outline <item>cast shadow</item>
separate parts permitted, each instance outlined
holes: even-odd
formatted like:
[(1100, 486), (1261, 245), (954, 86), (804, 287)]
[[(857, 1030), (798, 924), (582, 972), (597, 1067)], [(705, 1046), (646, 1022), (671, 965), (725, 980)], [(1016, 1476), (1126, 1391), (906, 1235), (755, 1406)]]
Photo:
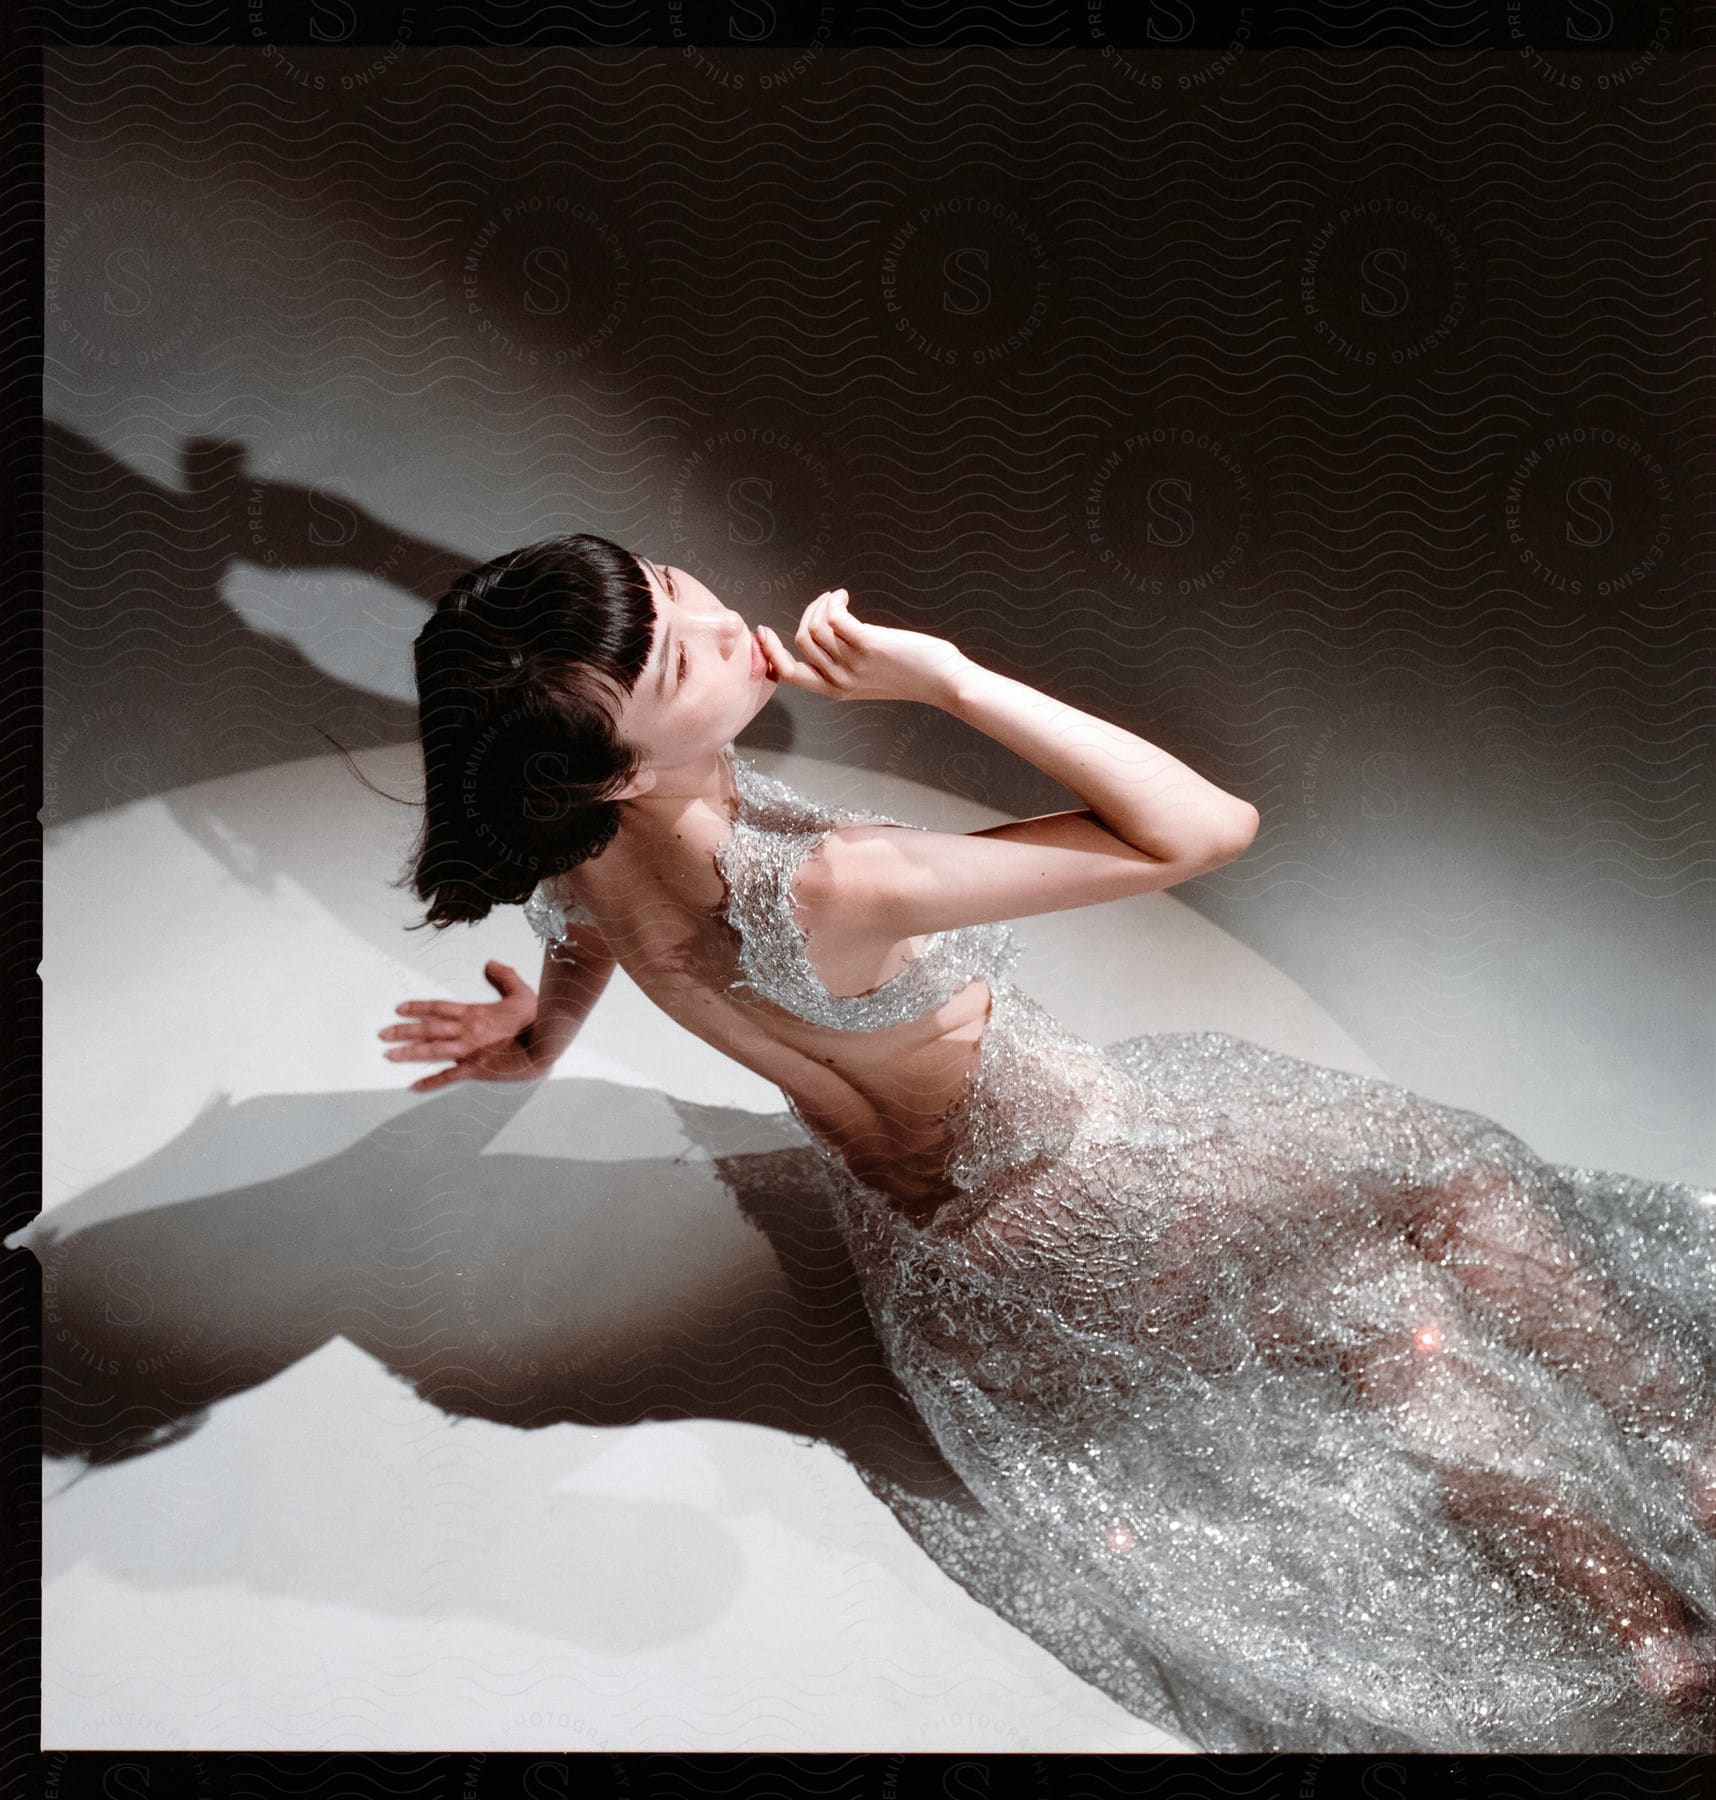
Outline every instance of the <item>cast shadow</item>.
[[(51, 421), (43, 428), (47, 544), (45, 580), (43, 826), (68, 827), (157, 796), (186, 836), (236, 883), (266, 898), (283, 874), (386, 956), (398, 955), (400, 925), (324, 856), (330, 825), (351, 838), (397, 840), (402, 863), (420, 822), (418, 764), (375, 783), (403, 805), (372, 796), (331, 750), (417, 744), (417, 708), (348, 683), (315, 665), (292, 642), (256, 629), (228, 602), (222, 583), (237, 562), (274, 571), (342, 571), (363, 577), (343, 619), (335, 582), (316, 586), (304, 601), (318, 635), (383, 630), (373, 615), (377, 579), (428, 605), (481, 559), (400, 531), (339, 494), (259, 477), (246, 469), (244, 445), (197, 437), (182, 445), (185, 490), (178, 492), (141, 474), (77, 431)], [(300, 769), (263, 786), (196, 786), (312, 759), (329, 759), (329, 773)], [(791, 730), (779, 715), (747, 735), (747, 746), (783, 747)]]
[[(462, 1083), (425, 1103), (382, 1093), (269, 1096), (232, 1106), (221, 1097), (157, 1154), (7, 1240), (42, 1263), (44, 1452), (94, 1470), (182, 1441), (223, 1401), (259, 1386), (339, 1334), (443, 1411), (529, 1430), (564, 1422), (613, 1427), (654, 1419), (727, 1418), (829, 1443), (871, 1483), (943, 1500), (966, 1495), (884, 1361), (832, 1214), (820, 1158), (788, 1115), (703, 1106), (619, 1085), (569, 1081), (517, 1089)], [(662, 1143), (674, 1116), (693, 1153), (589, 1160), (484, 1148), (534, 1094), (526, 1135), (551, 1145), (588, 1141), (593, 1118), (613, 1144)], [(247, 1167), (252, 1176), (196, 1193), (209, 1174)]]
[[(412, 740), (416, 732), (415, 706), (351, 685), (312, 662), (289, 640), (257, 630), (227, 601), (222, 582), (240, 561), (274, 572), (346, 571), (432, 603), (476, 558), (393, 527), (341, 494), (259, 476), (246, 468), (246, 446), (215, 438), (189, 438), (182, 446), (183, 491), (153, 481), (71, 427), (48, 420), (43, 429), (45, 566), (43, 821), (52, 827), (194, 783), (330, 752), (319, 726), (353, 749)], [(316, 632), (375, 629), (372, 620), (340, 618), (331, 591), (316, 591)]]

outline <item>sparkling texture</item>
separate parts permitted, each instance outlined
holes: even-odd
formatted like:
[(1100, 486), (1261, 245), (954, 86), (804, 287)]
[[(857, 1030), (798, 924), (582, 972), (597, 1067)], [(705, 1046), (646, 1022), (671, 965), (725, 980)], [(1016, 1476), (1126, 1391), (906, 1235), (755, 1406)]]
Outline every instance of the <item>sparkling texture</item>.
[(885, 1356), (957, 1480), (928, 1493), (878, 1469), (858, 1472), (954, 1581), (1137, 1715), (1213, 1752), (1670, 1752), (1716, 1750), (1709, 1621), (1716, 1618), (1716, 1540), (1698, 1525), (1716, 1458), (1716, 1191), (1548, 1162), (1490, 1118), (1216, 1031), (1149, 1033), (1098, 1047), (1071, 1034), (1007, 978), (1016, 954), (1004, 925), (939, 933), (895, 979), (854, 1000), (828, 995), (810, 965), (788, 895), (793, 871), (833, 824), (900, 821), (818, 805), (761, 773), (729, 748), (742, 806), (720, 856), (741, 981), (794, 1015), (841, 1030), (886, 1030), (983, 978), (993, 1001), (972, 1077), (948, 1120), (947, 1200), (916, 1222), (805, 1128)]
[(1016, 962), (1017, 952), (1005, 925), (990, 925), (928, 935), (918, 956), (878, 988), (853, 997), (831, 995), (816, 975), (790, 902), (790, 887), (800, 865), (834, 826), (856, 823), (877, 823), (922, 829), (877, 812), (858, 811), (813, 803), (733, 752), (731, 759), (741, 801), (739, 817), (715, 858), (730, 895), (725, 918), (736, 934), (741, 976), (729, 987), (750, 989), (797, 1016), (834, 1029), (871, 1031), (912, 1020), (942, 1004), (977, 975), (999, 977)]
[(550, 960), (575, 964), (578, 958), (564, 938), (565, 931), (573, 924), (593, 925), (595, 921), (582, 905), (553, 891), (545, 884), (539, 883), (520, 909), (528, 924), (543, 943)]

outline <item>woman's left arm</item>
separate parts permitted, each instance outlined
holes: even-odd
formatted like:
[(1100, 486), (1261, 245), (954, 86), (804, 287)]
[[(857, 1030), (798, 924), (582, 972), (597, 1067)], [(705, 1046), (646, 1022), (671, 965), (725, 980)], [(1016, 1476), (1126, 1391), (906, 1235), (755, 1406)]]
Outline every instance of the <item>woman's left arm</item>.
[(538, 990), (536, 1016), (521, 1035), (544, 1072), (571, 1043), (603, 991), (618, 962), (604, 935), (592, 926), (573, 922), (566, 927), (564, 943), (569, 956), (556, 954), (557, 946), (549, 945), (545, 950)]
[(599, 931), (581, 923), (567, 927), (563, 946), (554, 942), (546, 948), (539, 990), (534, 995), (514, 969), (494, 959), (484, 965), (484, 975), (501, 997), (486, 1004), (433, 1000), (408, 1000), (395, 1008), (401, 1019), (378, 1032), (391, 1046), (385, 1053), (389, 1060), (443, 1062), (452, 1065), (411, 1084), (413, 1092), (431, 1092), (461, 1080), (514, 1082), (541, 1079), (570, 1043), (610, 977), (617, 960)]

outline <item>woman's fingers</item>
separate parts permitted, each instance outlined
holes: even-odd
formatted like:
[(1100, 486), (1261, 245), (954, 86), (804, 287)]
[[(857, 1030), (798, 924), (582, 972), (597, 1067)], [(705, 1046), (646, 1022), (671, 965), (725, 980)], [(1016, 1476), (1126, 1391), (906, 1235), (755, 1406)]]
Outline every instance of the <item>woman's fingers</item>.
[(826, 611), (826, 598), (819, 598), (806, 611), (795, 636), (801, 655), (824, 681), (831, 685), (836, 685), (836, 671), (833, 665), (831, 649), (816, 636), (816, 629), (822, 625)]
[(397, 1060), (430, 1055), (458, 1055), (465, 1041), (462, 1034), (452, 1033), (439, 1036), (422, 1036), (392, 1043), (385, 1052), (386, 1057)]
[(390, 1060), (449, 1060), (466, 1055), (469, 1049), (468, 1029), (470, 1009), (465, 1003), (434, 1001), (402, 1003), (396, 1010), (414, 1015), (404, 1021), (381, 1028), (378, 1037), (392, 1044), (383, 1054)]
[(827, 596), (821, 619), (831, 640), (844, 644), (857, 644), (862, 642), (863, 624), (852, 615), (850, 609), (850, 598), (847, 590), (839, 589)]
[(765, 627), (768, 632), (768, 644), (779, 679), (788, 685), (801, 687), (813, 685), (811, 678), (815, 672), (808, 664), (793, 657), (785, 644), (773, 630)]
[(807, 621), (814, 640), (826, 654), (838, 655), (839, 645), (832, 622), (835, 600), (833, 595), (825, 595), (816, 602), (807, 616)]
[(461, 1036), (465, 1028), (465, 1022), (462, 1015), (456, 1018), (438, 1017), (393, 1024), (379, 1029), (378, 1036), (384, 1040), (405, 1041), (450, 1041)]
[(778, 678), (790, 685), (808, 686), (841, 693), (851, 685), (851, 677), (843, 662), (848, 647), (861, 643), (858, 623), (847, 615), (848, 594), (844, 588), (823, 593), (805, 609), (793, 638), (799, 656), (795, 659), (777, 633), (767, 625), (758, 627)]
[(538, 1071), (529, 1053), (515, 1046), (511, 1048), (489, 1045), (462, 1055), (453, 1066), (418, 1079), (410, 1085), (412, 1091), (425, 1093), (459, 1081), (498, 1082), (516, 1082), (537, 1079)]
[(463, 1037), (443, 1040), (432, 1040), (396, 1045), (385, 1052), (386, 1058), (394, 1060), (447, 1060), (468, 1055), (473, 1047)]
[(382, 1039), (413, 1040), (443, 1038), (459, 1035), (461, 1025), (455, 1021), (434, 1019), (399, 1023), (382, 1028), (378, 1034)]
[(436, 1000), (402, 1002), (395, 1009), (399, 1014), (417, 1018), (435, 1018), (456, 1019), (463, 1016), (466, 1003)]
[(484, 967), (485, 977), (503, 997), (511, 997), (529, 986), (512, 966), (496, 960), (490, 960)]
[(835, 606), (844, 603), (844, 590), (836, 590), (819, 597), (805, 613), (798, 636), (806, 655), (828, 686), (839, 689), (849, 684), (849, 674), (842, 665), (843, 645), (832, 623)]
[(827, 649), (807, 634), (803, 634), (800, 643), (800, 655), (804, 662), (813, 670), (825, 687), (832, 689), (839, 685), (838, 671), (833, 667)]
[(766, 625), (758, 625), (757, 631), (764, 644), (765, 652), (778, 679), (789, 684), (793, 671), (792, 659), (771, 628)]
[(855, 645), (862, 642), (862, 624), (850, 614), (848, 597), (844, 590), (840, 590), (836, 602), (830, 609), (829, 622), (833, 630), (844, 640)]

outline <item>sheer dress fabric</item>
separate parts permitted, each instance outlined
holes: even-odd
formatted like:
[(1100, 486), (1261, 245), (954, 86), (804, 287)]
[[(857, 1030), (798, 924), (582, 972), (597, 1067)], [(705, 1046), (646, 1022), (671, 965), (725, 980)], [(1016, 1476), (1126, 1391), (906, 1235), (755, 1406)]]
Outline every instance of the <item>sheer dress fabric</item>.
[[(1716, 1407), (1716, 1191), (1547, 1162), (1493, 1119), (1213, 1030), (1141, 1034), (1098, 1046), (1068, 1031), (1011, 980), (1018, 954), (1004, 924), (940, 932), (891, 982), (856, 998), (830, 995), (813, 970), (788, 898), (795, 870), (833, 825), (897, 819), (809, 800), (728, 747), (740, 814), (720, 853), (737, 991), (833, 1030), (874, 1031), (917, 1017), (975, 979), (988, 983), (992, 1005), (973, 1074), (951, 1117), (946, 1201), (917, 1223), (804, 1128), (887, 1362), (956, 1479), (928, 1494), (871, 1468), (858, 1471), (927, 1553), (972, 1595), (1140, 1717), (1208, 1751), (1675, 1752), (1716, 1749), (1712, 1709), (1669, 1705), (1647, 1691), (1598, 1602), (1647, 1570), (1697, 1629), (1716, 1616), (1716, 1540), (1694, 1522), (1687, 1477)], [(526, 912), (547, 943), (575, 917), (538, 890)]]

